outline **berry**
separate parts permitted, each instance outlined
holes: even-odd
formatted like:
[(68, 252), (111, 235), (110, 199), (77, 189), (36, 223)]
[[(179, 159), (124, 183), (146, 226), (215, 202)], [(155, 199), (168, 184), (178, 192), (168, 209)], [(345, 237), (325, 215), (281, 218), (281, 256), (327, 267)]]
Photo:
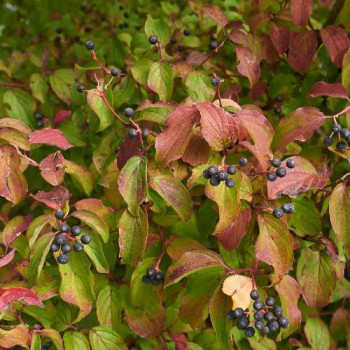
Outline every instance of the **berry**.
[(120, 5), (119, 8), (119, 10), (122, 10), (120, 11), (124, 10), (124, 6), (122, 5)]
[(56, 211), (55, 214), (56, 219), (61, 220), (64, 218), (64, 212), (60, 209)]
[(181, 52), (185, 50), (185, 46), (184, 45), (180, 45), (177, 47), (177, 51)]
[(240, 166), (243, 167), (247, 165), (248, 164), (248, 160), (246, 158), (242, 157), (241, 157), (239, 161)]
[(280, 167), (276, 170), (276, 174), (278, 177), (282, 177), (281, 178), (286, 176), (287, 173), (285, 168), (284, 167)]
[(249, 327), (245, 329), (245, 334), (247, 337), (251, 337), (254, 336), (255, 332), (254, 328), (253, 327)]
[(280, 167), (281, 163), (281, 160), (278, 158), (273, 158), (271, 161), (272, 166), (276, 168)]
[(82, 239), (80, 239), (83, 244), (89, 244), (91, 241), (91, 237), (89, 235), (85, 234), (83, 234), (81, 238)]
[(264, 323), (261, 321), (256, 321), (254, 325), (256, 329), (261, 331), (262, 330), (264, 329)]
[(40, 120), (42, 120), (44, 116), (43, 115), (41, 112), (37, 112), (35, 115), (35, 119)]
[(215, 177), (211, 177), (209, 181), (209, 183), (213, 186), (217, 186), (221, 183), (220, 182), (219, 178)]
[(295, 212), (295, 208), (294, 204), (290, 203), (289, 206), (289, 214), (293, 214)]
[(264, 315), (264, 319), (267, 321), (272, 321), (274, 318), (274, 314), (272, 312), (268, 312)]
[(237, 309), (233, 310), (235, 318), (239, 319), (244, 316), (244, 310), (241, 308), (235, 308)]
[(280, 95), (279, 94), (276, 98), (276, 101), (280, 103), (281, 102), (283, 101), (283, 97)]
[(345, 138), (345, 139), (350, 136), (350, 130), (346, 128), (342, 128), (340, 132), (341, 137)]
[(150, 284), (152, 282), (151, 278), (146, 275), (145, 274), (142, 278), (142, 282), (145, 284)]
[(158, 273), (157, 271), (154, 277), (155, 279), (160, 281), (164, 281), (164, 275), (160, 270)]
[(336, 133), (340, 132), (342, 129), (341, 125), (336, 123), (334, 125), (333, 123), (332, 130), (335, 134)]
[(218, 45), (216, 41), (211, 41), (209, 46), (210, 48), (210, 49), (214, 50), (215, 49), (219, 46)]
[(271, 307), (275, 305), (275, 298), (271, 296), (270, 296), (266, 298), (266, 305), (270, 306)]
[(71, 234), (74, 236), (79, 236), (81, 233), (81, 227), (79, 226), (73, 226), (71, 229)]
[(327, 146), (327, 147), (332, 145), (333, 141), (332, 137), (326, 137), (323, 141), (324, 145)]
[(262, 331), (263, 334), (268, 334), (270, 332), (270, 328), (268, 326), (264, 326), (264, 329)]
[(236, 173), (236, 167), (234, 165), (230, 165), (229, 167), (228, 165), (227, 172), (228, 174), (233, 175)]
[(134, 113), (134, 110), (132, 108), (128, 107), (129, 108), (125, 108), (123, 113), (124, 115), (125, 116), (129, 118), (133, 117)]
[(154, 279), (151, 280), (151, 283), (154, 285), (160, 285), (162, 281), (154, 278)]
[(227, 315), (227, 317), (229, 320), (234, 321), (235, 319), (234, 311), (232, 310), (230, 310)]
[(211, 84), (214, 86), (218, 86), (220, 85), (220, 81), (218, 77), (213, 77), (211, 80)]
[(229, 178), (227, 179), (226, 179), (225, 183), (228, 188), (233, 188), (235, 185), (235, 181), (233, 179)]
[(62, 254), (58, 256), (57, 261), (60, 264), (67, 264), (70, 260), (70, 259), (69, 255), (65, 254)]
[(87, 41), (85, 45), (86, 49), (91, 50), (93, 50), (95, 46), (93, 41)]
[(60, 225), (60, 231), (66, 233), (70, 231), (70, 226), (68, 224), (64, 223)]
[(153, 268), (148, 268), (146, 273), (148, 277), (152, 278), (156, 275), (157, 271)]
[(278, 320), (278, 323), (281, 328), (288, 328), (289, 324), (289, 323), (288, 319), (284, 317), (280, 317)]
[(267, 174), (267, 178), (269, 182), (270, 181), (272, 182), (276, 180), (277, 178), (277, 176), (275, 172), (270, 172)]
[(288, 159), (286, 162), (286, 166), (291, 169), (295, 167), (296, 166), (296, 162), (292, 159)]
[(225, 181), (227, 179), (228, 175), (226, 171), (222, 170), (220, 172), (219, 170), (218, 177), (220, 181)]
[(270, 331), (273, 332), (278, 331), (279, 327), (279, 325), (277, 321), (273, 320), (271, 321), (269, 321), (267, 325)]
[(208, 169), (210, 175), (213, 176), (218, 174), (219, 172), (218, 168), (215, 166), (210, 166)]
[(54, 41), (56, 44), (60, 44), (61, 40), (61, 37), (60, 36), (56, 36), (54, 39)]
[(202, 176), (206, 179), (210, 179), (211, 177), (211, 176), (208, 169), (205, 169), (202, 174), (204, 175)]
[(338, 142), (336, 146), (336, 148), (340, 151), (344, 151), (346, 148), (347, 147), (345, 143), (343, 142)]
[(273, 310), (274, 315), (277, 317), (278, 317), (282, 316), (282, 310), (281, 306), (275, 306)]
[(119, 72), (117, 68), (113, 68), (110, 70), (110, 74), (115, 77), (118, 76)]
[(59, 234), (58, 234), (55, 239), (55, 242), (60, 246), (62, 246), (66, 244), (67, 243), (67, 239), (66, 236)]
[(190, 30), (189, 29), (185, 29), (183, 33), (185, 36), (189, 36), (190, 34)]
[(276, 107), (274, 110), (275, 113), (277, 114), (281, 114), (281, 108), (280, 107)]
[(138, 131), (136, 129), (132, 128), (130, 128), (128, 132), (128, 136), (131, 138), (137, 138), (138, 136)]
[(282, 204), (281, 209), (282, 209), (284, 213), (289, 213), (290, 209), (290, 204), (286, 203), (284, 204)]
[(176, 37), (171, 37), (170, 42), (171, 44), (175, 44), (177, 41)]
[(124, 15), (125, 18), (129, 18), (129, 13), (127, 12), (125, 12)]
[(37, 122), (37, 126), (40, 128), (44, 126), (44, 121), (42, 120), (38, 120)]
[(264, 316), (264, 313), (261, 311), (256, 311), (254, 314), (254, 318), (259, 321), (259, 320), (263, 320)]
[(158, 37), (155, 35), (153, 35), (149, 37), (149, 43), (153, 45), (155, 45), (158, 41)]
[(141, 132), (143, 137), (146, 138), (150, 135), (150, 130), (146, 128), (141, 130), (143, 131)]
[(210, 36), (211, 40), (216, 41), (217, 39), (217, 34), (216, 33), (212, 33)]
[(75, 244), (74, 242), (73, 249), (77, 252), (81, 252), (84, 248), (83, 244), (82, 244), (78, 242), (76, 242)]
[(63, 31), (63, 29), (59, 27), (57, 27), (55, 31), (56, 31), (57, 34), (61, 34)]
[(324, 106), (328, 106), (329, 102), (328, 99), (323, 99), (322, 102), (323, 107)]
[(260, 300), (256, 300), (255, 302), (254, 300), (253, 307), (256, 311), (258, 311), (263, 310), (264, 308), (264, 303)]
[(238, 322), (237, 327), (238, 329), (242, 330), (248, 327), (249, 323), (249, 321), (248, 317), (244, 316), (240, 318)]
[(258, 291), (256, 290), (252, 290), (250, 294), (251, 299), (254, 300), (258, 300), (260, 297), (260, 295)]
[(275, 208), (272, 213), (274, 217), (278, 218), (279, 220), (283, 215), (283, 210), (279, 208)]
[(71, 250), (71, 246), (68, 244), (64, 244), (66, 245), (63, 245), (61, 249), (64, 254), (65, 252), (65, 254), (70, 252)]
[(80, 84), (80, 85), (77, 86), (77, 91), (81, 93), (85, 91), (86, 91), (86, 90), (85, 86)]
[(59, 251), (60, 247), (57, 243), (52, 243), (50, 247), (50, 251), (52, 252), (56, 252)]

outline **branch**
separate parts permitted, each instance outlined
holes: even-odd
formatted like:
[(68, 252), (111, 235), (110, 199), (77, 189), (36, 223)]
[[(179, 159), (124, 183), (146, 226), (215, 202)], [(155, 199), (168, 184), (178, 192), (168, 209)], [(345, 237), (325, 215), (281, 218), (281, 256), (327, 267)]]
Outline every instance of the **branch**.
[(325, 24), (325, 27), (330, 25), (334, 24), (337, 18), (345, 3), (345, 0), (336, 0), (336, 1)]

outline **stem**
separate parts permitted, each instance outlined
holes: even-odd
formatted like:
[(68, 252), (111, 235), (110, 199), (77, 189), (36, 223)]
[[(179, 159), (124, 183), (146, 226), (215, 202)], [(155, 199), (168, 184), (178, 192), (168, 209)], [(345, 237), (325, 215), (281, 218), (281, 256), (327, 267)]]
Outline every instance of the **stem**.
[(163, 51), (162, 46), (159, 40), (159, 38), (157, 42), (158, 52), (160, 60), (161, 62), (163, 59)]
[(334, 24), (339, 14), (343, 7), (344, 6), (345, 0), (336, 0), (336, 1), (326, 22), (325, 27), (329, 25)]
[(219, 102), (221, 108), (223, 108), (221, 98), (220, 90), (219, 86), (220, 85), (216, 86), (216, 94), (218, 98)]
[(124, 126), (130, 125), (122, 119), (114, 110), (106, 98), (105, 91), (101, 91), (100, 94), (101, 98), (108, 108), (112, 113)]
[(105, 67), (98, 59), (96, 55), (96, 52), (93, 50), (92, 49), (91, 55), (92, 59), (97, 63), (100, 68), (101, 69), (107, 73), (108, 74), (110, 74), (110, 70)]
[(27, 89), (29, 88), (28, 84), (16, 83), (0, 83), (0, 87), (10, 88), (15, 87), (21, 88), (23, 89)]
[(166, 240), (162, 230), (160, 226), (158, 224), (158, 228), (162, 243), (162, 250), (155, 267), (156, 270), (159, 270), (159, 266), (164, 255), (166, 250)]
[(211, 51), (209, 55), (193, 70), (196, 70), (202, 66), (213, 56), (219, 51), (220, 51), (222, 47), (223, 47), (225, 42), (227, 39), (227, 37), (226, 36), (222, 43), (221, 42), (219, 46), (218, 44), (218, 47)]

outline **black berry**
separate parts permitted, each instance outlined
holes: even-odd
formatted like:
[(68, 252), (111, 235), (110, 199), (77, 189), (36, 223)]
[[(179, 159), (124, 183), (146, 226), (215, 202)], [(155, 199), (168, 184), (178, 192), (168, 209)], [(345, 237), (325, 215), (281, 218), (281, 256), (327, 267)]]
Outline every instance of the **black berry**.
[(329, 103), (328, 98), (327, 100), (326, 98), (322, 100), (322, 105), (324, 106), (328, 106)]
[(238, 329), (242, 330), (248, 327), (249, 323), (249, 318), (244, 316), (240, 318), (238, 322), (237, 327)]
[(264, 313), (261, 311), (256, 311), (254, 314), (255, 321), (256, 320), (263, 320), (264, 316)]
[(134, 110), (132, 108), (128, 107), (129, 108), (125, 108), (123, 113), (124, 115), (125, 116), (129, 118), (133, 117), (134, 113)]
[(255, 333), (255, 331), (253, 327), (249, 327), (245, 329), (245, 335), (248, 337), (253, 337)]
[(86, 49), (91, 50), (93, 50), (95, 46), (93, 41), (87, 41), (85, 45)]
[(222, 170), (220, 172), (219, 170), (218, 177), (220, 181), (225, 181), (227, 179), (228, 175), (226, 171)]
[(89, 235), (85, 234), (83, 234), (81, 238), (82, 239), (80, 239), (83, 244), (89, 244), (91, 241), (91, 237)]
[(79, 226), (73, 226), (71, 229), (71, 234), (74, 236), (79, 236), (81, 233), (81, 227)]
[(132, 128), (130, 128), (128, 132), (128, 136), (131, 138), (137, 138), (138, 136), (138, 131), (136, 129)]
[(68, 244), (64, 244), (66, 245), (63, 245), (61, 249), (63, 254), (64, 252), (65, 254), (70, 252), (71, 250), (71, 246)]
[(248, 164), (248, 160), (246, 158), (242, 157), (241, 157), (239, 161), (240, 166), (243, 167), (247, 165)]
[(250, 294), (251, 299), (254, 300), (258, 300), (260, 297), (260, 295), (258, 291), (256, 290), (252, 290)]
[(272, 166), (276, 168), (280, 167), (281, 163), (281, 160), (278, 158), (273, 158), (271, 161)]
[(275, 306), (273, 310), (274, 315), (277, 317), (278, 317), (282, 316), (282, 310), (281, 306)]
[(170, 42), (171, 44), (175, 44), (177, 41), (176, 37), (171, 37)]
[(56, 29), (56, 33), (59, 34), (61, 34), (63, 30), (62, 28), (58, 27)]
[(202, 174), (204, 175), (202, 176), (206, 179), (210, 179), (211, 177), (211, 176), (208, 169), (205, 169)]
[(156, 272), (156, 273), (154, 277), (155, 279), (160, 281), (164, 281), (164, 274), (160, 271)]
[(289, 323), (288, 319), (284, 317), (280, 317), (278, 320), (278, 323), (281, 328), (288, 328), (289, 324)]
[(70, 260), (70, 259), (69, 255), (65, 254), (62, 254), (58, 256), (57, 261), (60, 264), (67, 264)]
[(55, 239), (55, 242), (60, 246), (62, 246), (66, 244), (67, 243), (67, 239), (66, 236), (59, 234), (58, 234)]
[(326, 137), (323, 141), (324, 145), (327, 146), (331, 146), (333, 142), (333, 141), (332, 137)]
[(214, 50), (215, 49), (219, 46), (218, 45), (216, 41), (211, 41), (209, 46), (210, 48), (210, 49)]
[(295, 207), (293, 203), (290, 203), (289, 206), (289, 214), (293, 214), (295, 211)]
[(296, 166), (296, 162), (292, 159), (288, 159), (286, 162), (286, 165), (287, 167), (292, 169), (293, 168)]
[(275, 113), (277, 114), (281, 114), (281, 108), (280, 107), (276, 107), (274, 110)]
[(60, 209), (56, 211), (55, 214), (56, 219), (61, 220), (64, 218), (64, 212)]
[(210, 175), (213, 176), (218, 174), (219, 172), (218, 168), (215, 166), (210, 166), (208, 169)]
[(338, 142), (336, 146), (336, 148), (340, 151), (344, 151), (346, 148), (347, 147), (345, 143), (343, 142)]
[(345, 138), (345, 139), (350, 136), (350, 130), (346, 128), (342, 128), (340, 131), (340, 133), (341, 137)]
[(256, 311), (258, 311), (263, 310), (264, 308), (264, 303), (260, 300), (256, 300), (255, 302), (254, 300), (253, 307)]
[(178, 45), (177, 50), (177, 51), (181, 52), (185, 50), (185, 46), (181, 45)]
[(276, 174), (279, 178), (280, 176), (281, 178), (286, 176), (287, 172), (285, 168), (284, 167), (280, 167), (276, 170)]
[(209, 181), (209, 183), (213, 186), (218, 186), (220, 183), (220, 181), (218, 177), (211, 177)]
[(225, 182), (225, 185), (229, 188), (233, 188), (235, 185), (235, 180), (230, 178), (227, 178)]
[(267, 325), (270, 331), (273, 332), (278, 331), (279, 327), (279, 325), (277, 321), (275, 320), (271, 320), (273, 321), (269, 321)]
[(42, 120), (38, 120), (37, 122), (37, 126), (40, 128), (42, 128), (44, 125), (44, 121)]
[(117, 68), (113, 68), (110, 70), (110, 74), (115, 77), (118, 76), (119, 72)]
[(284, 204), (282, 204), (281, 209), (282, 209), (284, 213), (289, 213), (290, 208), (290, 204), (286, 203)]
[(275, 208), (272, 213), (274, 217), (278, 218), (279, 220), (283, 215), (283, 210), (279, 208)]
[(214, 86), (216, 86), (220, 85), (220, 81), (218, 77), (213, 77), (211, 80), (211, 84)]
[(59, 251), (60, 247), (57, 243), (52, 243), (50, 247), (50, 251), (52, 252), (56, 252)]
[(146, 275), (145, 274), (142, 278), (142, 282), (145, 284), (150, 284), (152, 282), (151, 278)]
[(244, 316), (244, 310), (241, 308), (235, 308), (237, 309), (233, 310), (235, 318), (239, 319)]
[(81, 252), (84, 248), (83, 244), (79, 243), (81, 242), (76, 242), (75, 244), (74, 242), (73, 249), (77, 252)]
[(270, 332), (270, 328), (268, 326), (264, 326), (264, 329), (262, 331), (263, 334), (268, 334)]
[(342, 129), (341, 125), (339, 124), (333, 124), (332, 129), (333, 132), (336, 133), (340, 132)]
[(267, 321), (272, 321), (274, 318), (274, 314), (271, 312), (266, 312), (264, 316), (264, 319)]
[(155, 285), (160, 285), (162, 281), (155, 278), (154, 277), (151, 281), (152, 284)]
[(189, 36), (190, 34), (190, 30), (189, 29), (185, 29), (183, 33), (185, 36)]
[(281, 102), (283, 101), (283, 97), (280, 95), (279, 94), (276, 98), (276, 101), (280, 103)]
[(263, 322), (259, 320), (260, 321), (256, 321), (254, 325), (256, 329), (261, 331), (262, 330), (264, 329), (264, 324)]
[(146, 138), (147, 137), (150, 135), (150, 130), (146, 128), (144, 129), (142, 129), (142, 136)]
[(43, 115), (41, 112), (37, 112), (35, 115), (35, 119), (40, 120), (42, 120), (44, 116)]
[(216, 41), (217, 39), (217, 34), (216, 33), (212, 33), (210, 36), (211, 40)]
[(80, 85), (77, 86), (77, 91), (81, 93), (85, 91), (86, 91), (86, 90), (85, 86), (80, 84)]
[(156, 275), (157, 271), (153, 268), (148, 268), (146, 273), (148, 277), (152, 278)]
[(233, 175), (236, 173), (236, 167), (234, 165), (230, 165), (229, 167), (228, 165), (227, 172), (228, 174)]
[(229, 320), (234, 321), (235, 319), (234, 311), (232, 310), (230, 310), (227, 315), (227, 317)]
[(270, 306), (274, 306), (275, 304), (275, 298), (271, 296), (270, 296), (266, 298), (266, 305)]
[(153, 45), (155, 45), (158, 41), (158, 37), (155, 35), (153, 35), (149, 37), (149, 43)]
[(66, 223), (64, 223), (60, 225), (60, 231), (64, 233), (66, 233), (70, 231), (70, 226)]
[(276, 180), (277, 178), (277, 176), (275, 172), (269, 172), (268, 174), (267, 172), (267, 177), (268, 181), (271, 181), (272, 182)]

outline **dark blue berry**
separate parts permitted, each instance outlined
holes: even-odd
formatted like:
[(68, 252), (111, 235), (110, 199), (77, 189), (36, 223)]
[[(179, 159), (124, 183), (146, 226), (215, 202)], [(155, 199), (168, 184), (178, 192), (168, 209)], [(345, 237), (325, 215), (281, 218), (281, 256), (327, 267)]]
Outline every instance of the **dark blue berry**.
[(234, 311), (232, 310), (230, 310), (227, 315), (227, 317), (229, 320), (234, 321), (236, 318), (234, 314)]
[(117, 68), (113, 68), (110, 70), (110, 74), (115, 77), (118, 76), (119, 72)]
[(271, 296), (269, 296), (268, 298), (267, 296), (265, 303), (266, 301), (266, 305), (271, 306), (271, 307), (275, 305), (275, 298)]
[(333, 141), (332, 137), (326, 137), (323, 141), (324, 145), (328, 147), (332, 145)]
[(242, 330), (248, 327), (249, 323), (249, 321), (248, 317), (244, 316), (240, 318), (238, 322), (237, 327), (238, 329)]
[(262, 330), (264, 329), (264, 324), (263, 322), (259, 320), (260, 321), (256, 321), (254, 325), (256, 329), (261, 331)]
[(214, 86), (216, 86), (220, 85), (220, 81), (218, 77), (213, 77), (211, 80), (211, 84)]
[(248, 164), (248, 160), (246, 158), (242, 157), (241, 157), (239, 161), (240, 166), (243, 167), (247, 165)]
[(52, 252), (56, 252), (59, 251), (60, 247), (57, 243), (52, 243), (50, 247), (50, 251)]
[(73, 226), (71, 229), (71, 234), (74, 236), (79, 236), (81, 233), (81, 227), (79, 226)]
[(340, 151), (344, 151), (346, 148), (347, 147), (345, 143), (343, 142), (338, 142), (336, 146), (336, 148)]
[(203, 177), (206, 179), (210, 179), (211, 177), (211, 176), (208, 169), (205, 169), (203, 172)]
[(297, 165), (296, 164), (295, 160), (291, 159), (289, 159), (286, 161), (286, 165), (287, 167), (292, 169), (293, 168)]
[(131, 138), (137, 138), (138, 136), (138, 131), (136, 129), (132, 128), (130, 128), (128, 132), (128, 136)]
[(85, 45), (86, 49), (91, 50), (93, 50), (95, 46), (93, 41), (87, 41)]
[(268, 171), (267, 176), (268, 181), (272, 182), (276, 180), (277, 178), (277, 176), (275, 172), (269, 172)]
[(62, 254), (58, 256), (57, 261), (60, 264), (67, 264), (70, 260), (70, 259), (69, 255), (65, 254)]
[(185, 36), (189, 36), (190, 34), (190, 30), (189, 29), (185, 29), (183, 33)]
[(275, 208), (272, 213), (274, 217), (278, 218), (279, 220), (283, 215), (283, 210), (279, 208)]
[(81, 242), (76, 242), (75, 244), (74, 242), (73, 249), (77, 252), (81, 252), (84, 248), (83, 244), (79, 243)]
[(134, 113), (134, 110), (132, 108), (128, 107), (126, 108), (125, 108), (123, 113), (124, 115), (125, 116), (129, 118), (133, 117)]
[(219, 172), (218, 168), (215, 166), (210, 166), (208, 169), (210, 175), (213, 176), (218, 174)]
[(220, 183), (220, 181), (218, 177), (214, 176), (215, 177), (211, 177), (209, 181), (209, 183), (213, 186), (218, 186)]
[(234, 165), (230, 165), (229, 167), (228, 165), (227, 172), (228, 174), (232, 175), (236, 174), (236, 167)]
[(286, 176), (287, 172), (285, 168), (284, 167), (280, 167), (276, 170), (276, 174), (277, 176), (282, 178)]
[(150, 267), (152, 268), (148, 268), (146, 274), (148, 277), (153, 278), (156, 274), (157, 272), (154, 268)]
[(274, 315), (277, 317), (278, 317), (282, 316), (282, 310), (281, 306), (275, 306), (273, 310)]
[(278, 323), (281, 328), (288, 328), (289, 324), (289, 323), (288, 319), (282, 316), (282, 318), (281, 316), (278, 320)]
[(264, 303), (260, 300), (256, 300), (255, 302), (254, 300), (253, 307), (256, 311), (258, 311), (263, 310), (264, 308)]
[(229, 188), (233, 188), (235, 185), (235, 180), (230, 178), (227, 178), (225, 182), (225, 185)]
[(67, 239), (66, 236), (59, 234), (58, 234), (55, 239), (55, 242), (59, 245), (61, 246), (66, 244), (67, 243)]
[(142, 278), (142, 282), (145, 284), (149, 284), (153, 282), (152, 281), (151, 278), (146, 275), (145, 274)]
[(64, 218), (64, 212), (60, 209), (56, 211), (55, 214), (56, 219), (61, 220)]
[(281, 163), (281, 160), (278, 158), (273, 158), (271, 161), (272, 166), (276, 168), (280, 167)]
[(274, 318), (274, 314), (271, 312), (267, 312), (266, 314), (265, 312), (264, 319), (267, 321), (272, 321)]
[(273, 321), (269, 321), (267, 324), (268, 327), (271, 332), (273, 332), (278, 331), (279, 327), (279, 325), (277, 321), (275, 320), (271, 320)]
[(85, 91), (86, 91), (86, 89), (84, 85), (81, 84), (77, 86), (77, 91), (81, 93)]
[(37, 112), (35, 115), (35, 119), (40, 120), (42, 120), (44, 116), (41, 112)]
[(333, 124), (332, 129), (333, 132), (336, 133), (340, 132), (342, 129), (341, 125), (339, 124)]
[(80, 239), (83, 244), (89, 244), (91, 241), (91, 237), (89, 235), (85, 234), (83, 234), (81, 238), (82, 239)]
[(65, 252), (65, 254), (70, 252), (71, 250), (71, 246), (68, 244), (64, 244), (66, 245), (63, 245), (61, 249), (64, 254)]
[(245, 335), (248, 337), (253, 337), (255, 333), (255, 331), (253, 327), (249, 327), (245, 329)]
[(228, 175), (226, 171), (222, 170), (220, 172), (219, 170), (218, 177), (220, 181), (225, 181), (227, 179)]
[(254, 314), (255, 321), (256, 320), (263, 320), (264, 316), (264, 313), (261, 311), (256, 311)]
[(235, 318), (239, 319), (244, 316), (244, 310), (241, 308), (237, 308), (233, 310)]
[(260, 295), (258, 291), (256, 290), (252, 290), (250, 294), (251, 299), (254, 300), (258, 300), (260, 297)]
[(64, 233), (66, 233), (70, 231), (70, 226), (66, 223), (64, 223), (60, 225), (60, 231)]
[(149, 43), (153, 45), (155, 45), (158, 41), (158, 37), (155, 35), (153, 35), (149, 37)]

